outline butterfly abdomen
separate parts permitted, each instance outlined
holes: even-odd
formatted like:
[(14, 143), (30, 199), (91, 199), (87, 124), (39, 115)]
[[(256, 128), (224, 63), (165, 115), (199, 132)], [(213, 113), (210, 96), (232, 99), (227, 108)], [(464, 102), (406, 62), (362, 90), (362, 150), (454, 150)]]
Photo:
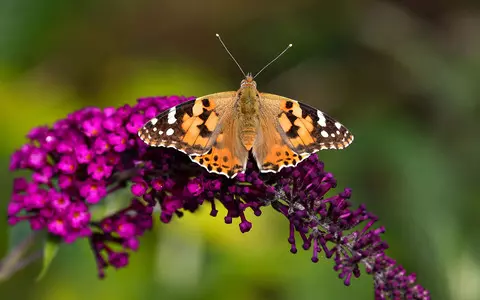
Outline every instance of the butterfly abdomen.
[(247, 127), (243, 127), (242, 131), (240, 134), (241, 141), (244, 146), (245, 146), (246, 150), (250, 150), (252, 148), (256, 138), (257, 134), (257, 132), (256, 127), (253, 127), (249, 126)]
[(237, 111), (238, 117), (238, 128), (239, 132), (238, 132), (240, 139), (246, 150), (250, 150), (253, 146), (254, 143), (257, 136), (257, 132), (259, 123), (259, 102), (258, 93), (255, 87), (246, 86), (240, 89), (238, 93)]

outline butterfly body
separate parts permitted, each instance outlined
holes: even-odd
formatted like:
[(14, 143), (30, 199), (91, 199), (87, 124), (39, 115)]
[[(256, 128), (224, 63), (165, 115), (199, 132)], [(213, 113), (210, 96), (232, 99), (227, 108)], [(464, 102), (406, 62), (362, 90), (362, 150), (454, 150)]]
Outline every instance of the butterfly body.
[(162, 113), (145, 124), (139, 131), (140, 138), (150, 146), (172, 147), (189, 155), (191, 159), (211, 172), (221, 174), (231, 178), (245, 170), (250, 151), (252, 153), (261, 172), (277, 172), (284, 167), (293, 166), (317, 151), (324, 149), (343, 149), (353, 141), (353, 135), (341, 124), (321, 111), (292, 99), (272, 94), (260, 93), (252, 76), (247, 75), (237, 92), (222, 92), (201, 97), (181, 104)]
[(256, 85), (254, 81), (247, 81), (252, 78), (248, 76), (246, 80), (242, 81), (240, 89), (237, 92), (236, 111), (239, 125), (237, 130), (239, 137), (247, 151), (251, 150), (257, 136), (260, 116), (259, 112), (260, 104), (259, 94), (256, 88)]

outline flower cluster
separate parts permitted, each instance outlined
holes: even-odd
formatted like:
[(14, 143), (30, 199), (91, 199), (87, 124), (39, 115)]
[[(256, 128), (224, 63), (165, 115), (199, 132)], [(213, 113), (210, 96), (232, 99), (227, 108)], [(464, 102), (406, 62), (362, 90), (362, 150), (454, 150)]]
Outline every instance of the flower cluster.
[[(152, 205), (147, 205), (135, 199), (129, 207), (112, 216), (108, 216), (101, 220), (92, 220), (92, 207), (100, 202), (108, 195), (124, 188), (144, 170), (139, 165), (142, 153), (147, 152), (147, 146), (137, 138), (137, 131), (146, 121), (165, 109), (186, 100), (184, 97), (145, 98), (133, 107), (127, 105), (117, 108), (110, 107), (103, 109), (93, 107), (79, 110), (56, 122), (51, 128), (46, 126), (35, 128), (27, 135), (30, 141), (13, 154), (11, 159), (10, 170), (29, 169), (32, 173), (30, 182), (20, 176), (14, 182), (12, 198), (8, 207), (8, 220), (11, 225), (23, 220), (28, 221), (33, 230), (46, 229), (51, 234), (61, 237), (65, 242), (70, 243), (79, 238), (90, 238), (92, 247), (96, 255), (100, 274), (103, 275), (103, 269), (107, 266), (121, 267), (127, 264), (128, 255), (126, 250), (135, 250), (138, 246), (138, 237), (152, 226)], [(119, 252), (113, 251), (110, 242), (122, 245), (125, 251)], [(134, 183), (132, 190), (138, 194), (138, 188)]]
[[(325, 194), (337, 185), (332, 174), (324, 171), (323, 164), (314, 155), (293, 168), (284, 168), (280, 173), (261, 174), (252, 162), (248, 163), (246, 172), (233, 179), (210, 173), (190, 161), (187, 156), (173, 149), (147, 147), (137, 136), (137, 131), (148, 120), (162, 111), (189, 99), (173, 96), (140, 99), (135, 106), (126, 105), (119, 108), (86, 108), (73, 113), (49, 127), (37, 127), (27, 135), (30, 141), (12, 155), (10, 170), (28, 169), (32, 172), (30, 182), (23, 178), (15, 178), (12, 197), (8, 209), (8, 219), (11, 226), (20, 221), (28, 221), (33, 230), (45, 230), (69, 243), (79, 238), (88, 238), (98, 266), (99, 274), (103, 278), (105, 268), (111, 266), (118, 268), (128, 264), (129, 253), (138, 249), (140, 236), (152, 227), (154, 206), (160, 206), (160, 220), (166, 223), (188, 211), (194, 212), (201, 204), (210, 205), (212, 217), (218, 215), (217, 204), (226, 207), (225, 223), (232, 223), (234, 218), (240, 218), (239, 229), (247, 233), (253, 225), (245, 216), (245, 210), (250, 209), (259, 217), (264, 207), (271, 206), (285, 216), (290, 224), (289, 242), (292, 254), (297, 252), (296, 236), (301, 238), (303, 250), (312, 249), (312, 262), (318, 262), (318, 254), (323, 251), (327, 258), (333, 257), (336, 271), (348, 286), (353, 276), (360, 277), (360, 265), (365, 265), (366, 272), (374, 276), (376, 299), (403, 297), (413, 299), (429, 299), (429, 292), (415, 283), (415, 275), (406, 275), (406, 271), (384, 253), (388, 246), (381, 238), (384, 228), (372, 228), (377, 219), (362, 206), (353, 211), (349, 200), (351, 192), (348, 188), (337, 195), (326, 198)], [(104, 202), (106, 197), (124, 188), (131, 189), (132, 199), (127, 207), (97, 220), (92, 217), (92, 209)]]
[(351, 204), (348, 200), (351, 195), (351, 190), (347, 188), (337, 195), (328, 198), (324, 197), (327, 192), (336, 186), (336, 182), (332, 174), (324, 172), (323, 165), (315, 156), (309, 158), (307, 162), (300, 165), (295, 168), (286, 169), (278, 179), (277, 200), (272, 206), (290, 220), (290, 233), (289, 240), (292, 254), (297, 252), (295, 232), (300, 236), (302, 243), (302, 249), (312, 249), (312, 262), (318, 262), (318, 255), (322, 250), (327, 258), (333, 257), (335, 264), (333, 269), (339, 272), (339, 277), (343, 279), (346, 286), (350, 285), (352, 276), (360, 277), (360, 264), (364, 265), (367, 273), (373, 275), (375, 280), (375, 293), (376, 299), (429, 299), (429, 292), (419, 285), (415, 285), (415, 274), (407, 275), (404, 269), (384, 253), (388, 246), (379, 236), (386, 231), (384, 227), (372, 228), (378, 218), (366, 210), (364, 204), (355, 210), (350, 209)]

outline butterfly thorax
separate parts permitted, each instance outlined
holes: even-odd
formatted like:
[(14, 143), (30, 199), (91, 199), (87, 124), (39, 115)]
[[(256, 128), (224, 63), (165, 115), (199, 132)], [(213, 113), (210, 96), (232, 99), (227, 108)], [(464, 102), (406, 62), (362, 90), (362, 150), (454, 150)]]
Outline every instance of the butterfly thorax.
[(259, 122), (259, 95), (256, 87), (256, 83), (248, 75), (247, 78), (242, 81), (241, 86), (237, 93), (237, 100), (236, 107), (238, 119), (238, 133), (242, 143), (247, 150), (250, 150), (253, 146), (257, 135)]

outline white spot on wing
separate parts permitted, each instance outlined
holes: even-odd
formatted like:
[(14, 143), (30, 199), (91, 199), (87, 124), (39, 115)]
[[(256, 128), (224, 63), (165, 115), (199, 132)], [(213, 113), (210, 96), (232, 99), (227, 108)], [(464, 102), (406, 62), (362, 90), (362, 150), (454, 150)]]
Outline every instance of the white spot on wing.
[(171, 128), (170, 128), (166, 131), (166, 135), (171, 136), (174, 132), (175, 131)]
[(155, 132), (157, 131), (157, 128), (155, 127), (154, 126), (152, 130)]
[(335, 137), (335, 133), (331, 133), (331, 137)]
[(317, 111), (317, 115), (319, 120), (318, 121), (317, 123), (321, 126), (324, 127), (326, 127), (326, 119), (322, 112), (321, 111)]
[(168, 121), (167, 119), (168, 124), (173, 124), (178, 120), (175, 117), (176, 111), (176, 109), (177, 108), (173, 107), (169, 110), (168, 117)]
[(335, 122), (335, 127), (336, 125), (337, 129), (340, 129), (342, 125), (338, 122)]
[(322, 130), (321, 133), (322, 136), (326, 138), (327, 136), (328, 138), (328, 133), (324, 130)]
[(155, 125), (158, 121), (158, 119), (156, 118), (152, 118), (150, 121), (152, 125)]

